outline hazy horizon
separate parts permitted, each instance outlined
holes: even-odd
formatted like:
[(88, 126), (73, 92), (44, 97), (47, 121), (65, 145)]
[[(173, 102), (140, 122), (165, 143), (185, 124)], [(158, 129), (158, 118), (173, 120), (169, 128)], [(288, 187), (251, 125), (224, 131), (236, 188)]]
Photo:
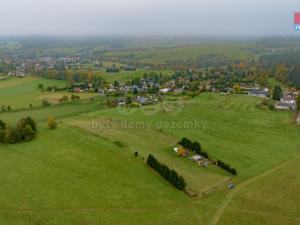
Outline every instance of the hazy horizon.
[(162, 1), (154, 0), (75, 0), (62, 2), (58, 0), (12, 0), (8, 1), (4, 0), (1, 5), (0, 12), (1, 25), (0, 36), (40, 35), (63, 36), (181, 36), (225, 36), (229, 37), (240, 36), (267, 36), (298, 35), (299, 33), (293, 31), (293, 13), (300, 10), (300, 2), (293, 0), (224, 0), (221, 2), (217, 0), (187, 0), (183, 1), (175, 0), (166, 0)]

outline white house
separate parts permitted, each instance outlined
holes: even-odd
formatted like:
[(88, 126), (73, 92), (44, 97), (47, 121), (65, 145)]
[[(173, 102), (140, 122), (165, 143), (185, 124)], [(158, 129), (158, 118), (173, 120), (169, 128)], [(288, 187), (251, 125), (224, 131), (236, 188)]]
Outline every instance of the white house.
[(282, 98), (281, 98), (280, 102), (290, 104), (296, 104), (296, 102), (294, 98), (292, 97), (286, 96)]

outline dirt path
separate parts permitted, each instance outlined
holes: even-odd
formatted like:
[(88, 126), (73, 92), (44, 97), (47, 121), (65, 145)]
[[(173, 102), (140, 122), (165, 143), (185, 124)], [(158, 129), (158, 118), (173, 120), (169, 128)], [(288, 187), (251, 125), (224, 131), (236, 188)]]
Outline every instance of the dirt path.
[(240, 184), (234, 189), (228, 193), (222, 202), (217, 211), (211, 220), (209, 225), (217, 225), (224, 211), (231, 201), (234, 195), (240, 191), (243, 188), (266, 176), (273, 173), (280, 169), (284, 167), (293, 161), (300, 158), (300, 155), (296, 155), (298, 156), (292, 158), (292, 159), (285, 161), (269, 170), (265, 172), (251, 178), (245, 181)]

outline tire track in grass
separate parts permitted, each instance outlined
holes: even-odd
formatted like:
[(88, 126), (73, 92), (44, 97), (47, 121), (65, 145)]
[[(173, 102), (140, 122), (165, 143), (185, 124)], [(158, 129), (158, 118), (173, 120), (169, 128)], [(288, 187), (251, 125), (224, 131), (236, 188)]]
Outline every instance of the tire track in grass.
[(209, 225), (216, 225), (219, 223), (220, 219), (224, 212), (226, 208), (227, 208), (235, 194), (236, 194), (243, 188), (255, 182), (260, 179), (277, 171), (294, 161), (300, 158), (300, 154), (299, 154), (295, 156), (297, 157), (292, 157), (292, 159), (287, 160), (276, 166), (267, 171), (266, 171), (243, 182), (234, 189), (228, 193), (224, 199), (216, 212), (210, 222)]

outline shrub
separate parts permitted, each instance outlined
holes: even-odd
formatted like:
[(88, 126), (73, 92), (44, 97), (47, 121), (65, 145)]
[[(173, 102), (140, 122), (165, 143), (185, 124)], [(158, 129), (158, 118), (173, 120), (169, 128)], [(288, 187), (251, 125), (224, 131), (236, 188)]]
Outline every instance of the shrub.
[(54, 117), (50, 116), (47, 121), (48, 127), (51, 129), (55, 129), (57, 127), (57, 123)]
[(132, 102), (130, 105), (131, 107), (136, 108), (140, 107), (140, 103), (136, 102)]
[(1, 105), (1, 111), (0, 109), (1, 112), (5, 112), (7, 109), (5, 105)]
[(273, 102), (269, 102), (267, 106), (269, 110), (270, 110), (274, 111), (275, 109), (274, 103)]
[(38, 89), (43, 90), (44, 89), (44, 85), (40, 83), (39, 85), (38, 83)]
[(49, 101), (45, 99), (43, 99), (42, 101), (42, 105), (41, 103), (42, 107), (47, 107), (51, 105)]
[(75, 101), (73, 100), (79, 100), (80, 98), (80, 96), (72, 94), (71, 96), (71, 100)]
[(63, 96), (60, 98), (59, 97), (59, 101), (60, 103), (65, 102), (69, 100), (69, 97), (65, 95)]

